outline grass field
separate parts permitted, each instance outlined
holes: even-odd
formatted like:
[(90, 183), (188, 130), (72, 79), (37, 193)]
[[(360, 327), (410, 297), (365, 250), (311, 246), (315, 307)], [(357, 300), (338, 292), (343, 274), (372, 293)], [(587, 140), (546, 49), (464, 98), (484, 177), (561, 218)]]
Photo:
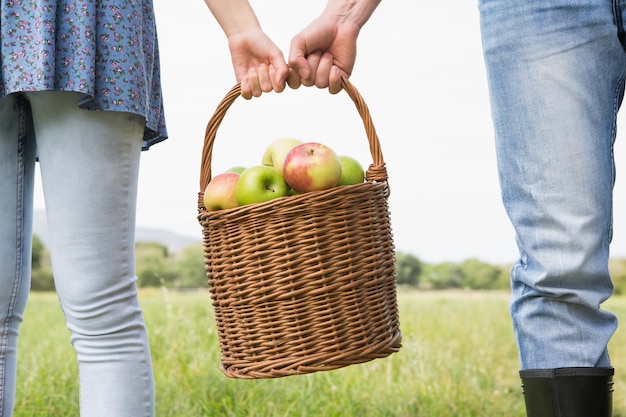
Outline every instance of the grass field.
[[(213, 323), (208, 292), (180, 293), (155, 290), (142, 292), (141, 300), (150, 334), (155, 372), (158, 417), (242, 416), (249, 417), (370, 417), (452, 416), (457, 417), (525, 416), (517, 372), (518, 361), (507, 311), (508, 294), (500, 292), (400, 292), (399, 297), (401, 325), (403, 332), (403, 349), (390, 357), (333, 371), (266, 380), (235, 380), (224, 377), (219, 368), (219, 346)], [(78, 397), (77, 368), (67, 332), (55, 294), (35, 293), (31, 297), (20, 337), (16, 417), (78, 417)], [(626, 417), (626, 335), (619, 329), (612, 342), (612, 358), (617, 371), (613, 413), (617, 417)], [(626, 297), (608, 301), (607, 306), (626, 323)]]

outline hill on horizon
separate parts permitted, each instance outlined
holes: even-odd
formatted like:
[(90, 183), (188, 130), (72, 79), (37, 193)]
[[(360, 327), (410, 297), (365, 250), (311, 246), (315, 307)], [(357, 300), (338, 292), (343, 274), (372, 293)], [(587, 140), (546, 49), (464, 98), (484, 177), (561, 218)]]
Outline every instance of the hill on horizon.
[[(180, 234), (170, 230), (141, 227), (136, 227), (136, 242), (157, 242), (166, 246), (172, 254), (188, 246), (202, 243), (201, 236), (196, 237)], [(33, 233), (41, 240), (44, 245), (48, 246), (48, 233), (46, 215), (44, 210), (35, 210), (33, 218)]]

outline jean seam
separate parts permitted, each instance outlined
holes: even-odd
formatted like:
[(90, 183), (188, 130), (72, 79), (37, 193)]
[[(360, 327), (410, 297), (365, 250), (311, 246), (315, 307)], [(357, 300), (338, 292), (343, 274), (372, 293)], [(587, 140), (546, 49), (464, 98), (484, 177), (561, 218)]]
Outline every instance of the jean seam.
[[(0, 350), (6, 352), (8, 345), (8, 341), (11, 328), (11, 320), (16, 304), (17, 296), (23, 277), (23, 255), (22, 251), (24, 236), (23, 217), (19, 215), (16, 218), (16, 226), (15, 230), (16, 238), (16, 259), (14, 276), (10, 299), (7, 310), (7, 318), (2, 325), (2, 337), (0, 341)], [(23, 212), (24, 208), (25, 152), (27, 132), (25, 126), (25, 98), (19, 94), (16, 101), (17, 110), (17, 149), (16, 196), (17, 213)], [(4, 389), (6, 381), (6, 366), (0, 366), (0, 416), (4, 415)]]

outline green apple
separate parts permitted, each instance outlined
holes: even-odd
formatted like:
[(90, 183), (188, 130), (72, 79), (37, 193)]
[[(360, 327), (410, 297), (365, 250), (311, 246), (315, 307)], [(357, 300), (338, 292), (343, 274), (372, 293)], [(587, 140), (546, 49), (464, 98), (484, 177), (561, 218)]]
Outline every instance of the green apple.
[(340, 181), (342, 169), (341, 162), (337, 154), (329, 146), (316, 142), (308, 142), (297, 145), (290, 150), (285, 159), (283, 170), (283, 175), (287, 183), (290, 187), (299, 192), (307, 192), (328, 189), (334, 187)]
[(279, 171), (274, 168), (269, 166), (260, 165), (247, 168), (240, 176), (236, 189), (237, 200), (240, 205), (244, 205), (265, 202), (280, 197), (289, 195), (289, 187), (285, 181), (283, 176)]
[(203, 200), (205, 208), (209, 211), (214, 211), (238, 207), (239, 205), (236, 193), (237, 186), (240, 175), (234, 172), (224, 172), (212, 178), (207, 185), (204, 191), (204, 196)]
[(364, 182), (365, 177), (365, 173), (363, 168), (361, 164), (355, 159), (349, 156), (341, 155), (339, 157), (342, 166), (342, 170), (341, 177), (337, 185), (349, 185), (358, 184)]
[(246, 168), (247, 167), (239, 166), (234, 166), (227, 170), (226, 172), (234, 172), (239, 174), (243, 173), (243, 172)]
[(262, 165), (272, 166), (280, 172), (283, 172), (284, 161), (288, 152), (295, 146), (303, 142), (294, 138), (282, 138), (276, 140), (269, 144), (264, 153), (261, 161)]

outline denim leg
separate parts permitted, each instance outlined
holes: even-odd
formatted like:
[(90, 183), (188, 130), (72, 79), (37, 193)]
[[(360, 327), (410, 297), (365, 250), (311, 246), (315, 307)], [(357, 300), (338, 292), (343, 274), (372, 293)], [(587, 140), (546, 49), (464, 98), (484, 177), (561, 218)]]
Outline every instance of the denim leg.
[(16, 381), (17, 339), (28, 297), (30, 285), (32, 238), (32, 209), (35, 159), (35, 147), (32, 132), (32, 124), (28, 104), (22, 96), (10, 95), (0, 100), (0, 267), (0, 417), (8, 417), (13, 415)]
[(607, 0), (520, 0), (480, 0), (481, 32), (489, 85), (503, 204), (515, 229), (520, 258), (511, 271), (512, 293), (510, 311), (518, 345), (522, 369), (570, 367), (610, 367), (607, 344), (617, 326), (616, 317), (599, 306), (611, 295), (613, 288), (608, 269), (609, 247), (612, 230), (612, 195), (615, 172), (613, 154), (617, 112), (623, 96), (625, 61), (624, 50), (618, 39), (612, 2)]
[(143, 118), (125, 113), (87, 111), (76, 108), (78, 95), (73, 93), (41, 92), (27, 95), (31, 103), (48, 221), (51, 255), (55, 284), (79, 363), (81, 398), (81, 417), (149, 417), (154, 415), (154, 396), (152, 368), (147, 333), (137, 297), (134, 257), (135, 214), (139, 164), (144, 126)]

